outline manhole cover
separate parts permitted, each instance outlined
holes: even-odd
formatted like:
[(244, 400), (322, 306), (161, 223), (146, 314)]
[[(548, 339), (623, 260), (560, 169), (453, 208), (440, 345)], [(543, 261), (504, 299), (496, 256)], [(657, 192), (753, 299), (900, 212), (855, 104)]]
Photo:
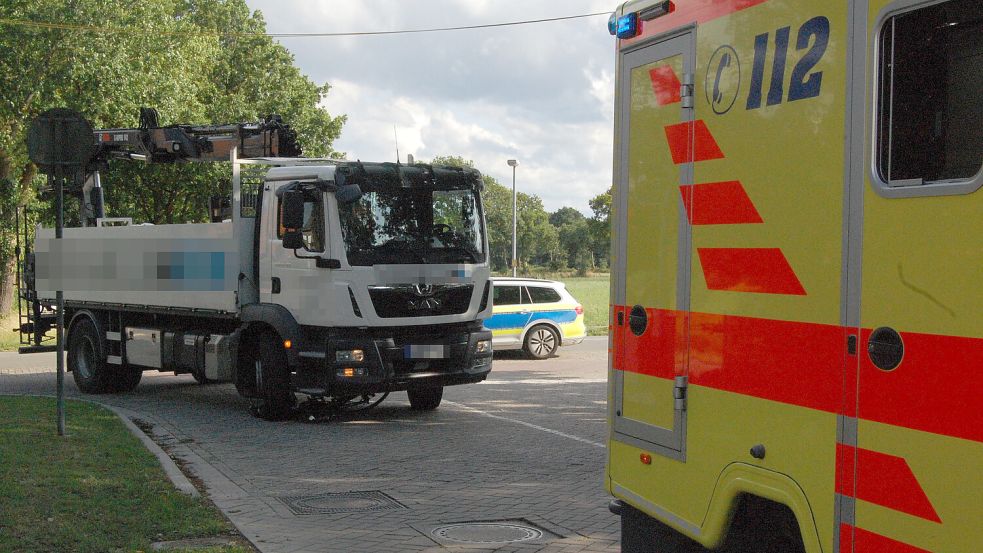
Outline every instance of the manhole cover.
[(359, 512), (370, 512), (395, 509), (406, 509), (403, 505), (387, 495), (378, 491), (369, 491), (365, 492), (327, 493), (322, 494), (303, 496), (292, 496), (278, 497), (277, 499), (286, 505), (294, 514), (301, 515), (346, 513)]
[(533, 527), (514, 523), (490, 522), (472, 522), (447, 525), (436, 528), (430, 532), (434, 537), (443, 540), (464, 543), (479, 543), (483, 544), (500, 543), (510, 543), (537, 540), (543, 537), (543, 532)]

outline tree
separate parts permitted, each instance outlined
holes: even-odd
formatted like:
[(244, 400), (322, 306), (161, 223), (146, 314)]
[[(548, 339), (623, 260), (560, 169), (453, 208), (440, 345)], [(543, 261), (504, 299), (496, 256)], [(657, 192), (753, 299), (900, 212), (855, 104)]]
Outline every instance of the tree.
[[(518, 192), (517, 197), (517, 246), (520, 267), (526, 266), (531, 262), (541, 262), (555, 259), (559, 251), (559, 240), (555, 229), (549, 223), (549, 216), (543, 207), (542, 200), (537, 196)], [(512, 249), (512, 190), (489, 176), (483, 175), (484, 188), (482, 198), (485, 214), (489, 244), (490, 262), (494, 271), (503, 272), (510, 268)], [(431, 162), (436, 165), (445, 165), (474, 168), (474, 163), (459, 156), (437, 156)]]
[(566, 224), (584, 220), (586, 217), (577, 209), (570, 207), (563, 207), (549, 215), (549, 223), (556, 227), (561, 227)]
[[(37, 202), (34, 192), (41, 181), (28, 161), (24, 144), (26, 127), (34, 117), (50, 107), (63, 106), (77, 110), (98, 128), (136, 127), (139, 106), (155, 107), (162, 113), (163, 123), (222, 123), (259, 120), (278, 112), (298, 133), (298, 139), (308, 155), (336, 155), (330, 146), (340, 134), (345, 117), (333, 117), (319, 106), (329, 86), (314, 84), (294, 66), (291, 53), (268, 37), (245, 35), (265, 32), (265, 23), (260, 13), (251, 13), (243, 0), (145, 0), (135, 3), (117, 3), (98, 0), (7, 0), (0, 5), (0, 19), (66, 24), (70, 29), (7, 23), (0, 26), (0, 152), (0, 182), (9, 183), (0, 190), (0, 308), (9, 308), (13, 275), (12, 242), (13, 206)], [(229, 191), (229, 167), (218, 164), (160, 165), (156, 166), (116, 163), (103, 176), (109, 214), (158, 223), (204, 221), (208, 197)], [(94, 21), (103, 30), (91, 31)], [(50, 202), (40, 201), (41, 208), (50, 207)]]
[(565, 266), (575, 268), (584, 273), (593, 266), (593, 261), (591, 245), (589, 238), (589, 226), (586, 217), (579, 220), (567, 223), (558, 229), (559, 241), (565, 257)]
[(592, 198), (589, 203), (594, 215), (588, 222), (588, 230), (593, 258), (596, 266), (606, 267), (610, 265), (611, 231), (611, 225), (610, 218), (612, 202), (612, 188), (609, 187), (607, 191)]

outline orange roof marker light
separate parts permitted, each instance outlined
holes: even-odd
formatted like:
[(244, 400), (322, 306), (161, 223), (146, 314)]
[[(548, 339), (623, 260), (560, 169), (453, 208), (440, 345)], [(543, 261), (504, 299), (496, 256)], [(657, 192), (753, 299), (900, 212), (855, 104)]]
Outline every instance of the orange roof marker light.
[(651, 20), (672, 13), (675, 9), (674, 3), (669, 0), (662, 0), (643, 7), (633, 12), (627, 13), (619, 17), (617, 11), (612, 14), (608, 23), (609, 33), (620, 39), (629, 39), (634, 38), (641, 33), (641, 22)]

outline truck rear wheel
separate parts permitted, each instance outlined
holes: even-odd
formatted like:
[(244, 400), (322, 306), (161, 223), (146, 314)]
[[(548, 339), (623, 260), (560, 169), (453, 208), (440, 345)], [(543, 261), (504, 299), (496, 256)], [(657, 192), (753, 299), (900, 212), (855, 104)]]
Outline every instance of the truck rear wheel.
[(436, 409), (442, 401), (443, 387), (430, 387), (428, 388), (423, 388), (409, 389), (407, 392), (410, 404), (412, 409), (417, 410), (427, 411)]
[(290, 376), (286, 353), (281, 342), (273, 332), (264, 332), (260, 337), (253, 356), (256, 389), (259, 396), (254, 402), (252, 410), (253, 414), (260, 418), (271, 421), (280, 421), (289, 418), (292, 414), (296, 399), (291, 389)]
[(91, 394), (100, 394), (112, 391), (111, 385), (115, 376), (111, 368), (107, 366), (105, 351), (95, 323), (90, 318), (83, 318), (71, 327), (68, 338), (67, 363), (76, 384), (80, 391)]

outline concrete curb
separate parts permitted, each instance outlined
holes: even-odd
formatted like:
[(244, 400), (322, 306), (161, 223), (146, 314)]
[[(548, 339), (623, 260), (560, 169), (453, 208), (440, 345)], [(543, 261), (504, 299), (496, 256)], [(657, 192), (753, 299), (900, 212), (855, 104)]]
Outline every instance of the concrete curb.
[[(114, 413), (123, 423), (126, 427), (158, 460), (167, 477), (179, 491), (193, 497), (200, 497), (200, 492), (188, 479), (170, 456), (138, 427), (133, 423), (130, 417), (143, 417), (138, 413), (88, 399), (74, 398), (66, 398), (67, 401), (77, 401), (89, 403), (106, 409)], [(56, 398), (52, 395), (42, 394), (0, 394), (9, 397), (29, 397)]]
[(129, 429), (158, 460), (167, 476), (179, 491), (193, 497), (199, 497), (200, 493), (180, 469), (171, 457), (155, 442), (140, 429), (131, 419), (142, 417), (139, 413), (94, 401), (82, 400), (101, 406), (115, 413)]

